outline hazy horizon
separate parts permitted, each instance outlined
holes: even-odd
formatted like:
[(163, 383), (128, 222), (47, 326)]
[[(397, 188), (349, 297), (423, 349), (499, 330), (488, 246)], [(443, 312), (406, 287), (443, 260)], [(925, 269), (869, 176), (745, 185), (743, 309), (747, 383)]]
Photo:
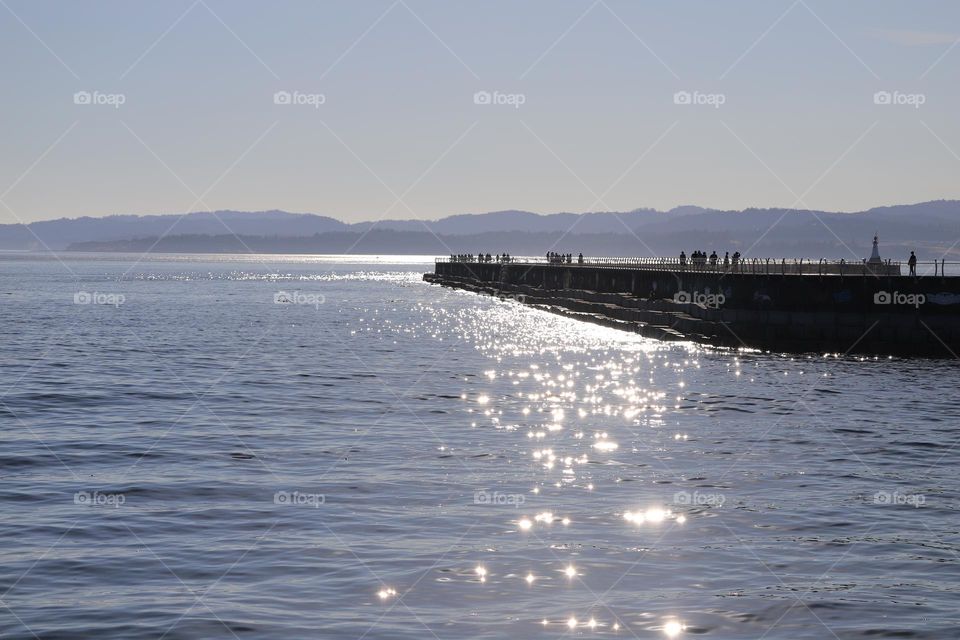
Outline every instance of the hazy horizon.
[[(540, 216), (548, 216), (562, 214), (580, 215), (598, 213), (625, 213), (635, 211), (655, 211), (666, 214), (679, 209), (694, 208), (717, 212), (753, 210), (809, 210), (842, 214), (855, 214), (890, 207), (907, 207), (921, 205), (930, 202), (959, 202), (960, 198), (931, 198), (923, 201), (907, 202), (894, 202), (878, 204), (861, 209), (812, 209), (797, 207), (769, 207), (749, 206), (742, 209), (723, 209), (700, 204), (681, 204), (665, 209), (642, 206), (619, 210), (605, 210), (601, 209), (574, 211), (570, 210), (542, 211), (514, 208), (486, 211), (473, 211), (453, 212), (429, 218), (415, 218), (399, 215), (388, 218), (377, 217), (365, 218), (344, 218), (319, 211), (293, 211), (275, 207), (263, 209), (198, 209), (187, 211), (114, 212), (96, 215), (61, 216), (30, 221), (26, 224), (64, 220), (73, 220), (84, 217), (101, 218), (124, 216), (146, 217), (151, 216), (184, 216), (194, 214), (221, 213), (225, 212), (247, 214), (279, 213), (297, 215), (313, 215), (333, 218), (346, 224), (374, 223), (387, 220), (413, 220), (427, 222), (434, 222), (454, 216), (479, 216), (498, 213), (525, 213)], [(4, 221), (0, 224), (21, 224), (18, 220), (11, 223)]]
[(717, 209), (780, 208), (856, 211), (889, 204), (960, 198), (956, 177), (960, 131), (954, 115), (960, 94), (953, 81), (960, 62), (957, 4), (925, 3), (923, 13), (904, 3), (788, 1), (749, 5), (700, 2), (653, 6), (611, 1), (459, 4), (427, 1), (267, 5), (206, 0), (132, 6), (119, 2), (59, 6), (18, 0), (0, 6), (3, 52), (18, 63), (5, 69), (9, 91), (2, 108), (6, 152), (0, 162), (0, 223), (79, 217), (199, 210), (303, 210), (355, 223), (383, 218), (434, 219), (456, 214), (519, 209), (533, 212), (628, 211), (640, 206), (666, 210), (691, 202)]

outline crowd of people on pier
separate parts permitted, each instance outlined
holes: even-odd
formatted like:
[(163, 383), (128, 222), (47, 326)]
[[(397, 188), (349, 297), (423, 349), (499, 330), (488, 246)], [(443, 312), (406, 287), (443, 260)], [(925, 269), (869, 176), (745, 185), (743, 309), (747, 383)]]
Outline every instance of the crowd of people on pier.
[[(709, 254), (700, 250), (695, 250), (689, 256), (682, 250), (679, 255), (679, 267), (690, 266), (696, 268), (721, 268), (737, 270), (743, 259), (739, 251), (735, 251), (732, 255), (727, 251), (721, 259), (715, 250)], [(514, 262), (514, 257), (507, 253), (492, 255), (488, 253), (475, 254), (450, 254), (450, 262), (509, 263)], [(573, 253), (562, 253), (550, 251), (546, 253), (546, 261), (551, 264), (573, 264), (574, 258)], [(909, 268), (909, 275), (916, 277), (917, 259), (915, 252), (911, 251), (907, 264)], [(869, 261), (864, 260), (865, 263), (881, 262), (877, 249), (877, 239), (874, 237), (874, 254)], [(576, 261), (579, 266), (586, 264), (582, 251), (577, 257)], [(845, 260), (840, 260), (840, 265), (844, 264)]]
[(504, 263), (513, 262), (513, 257), (506, 253), (493, 256), (489, 253), (481, 253), (477, 254), (450, 254), (450, 262), (468, 262), (491, 263), (491, 262)]
[(689, 261), (685, 252), (681, 251), (679, 258), (679, 262), (681, 266), (692, 265), (690, 266), (703, 267), (709, 265), (714, 268), (721, 265), (724, 267), (736, 266), (740, 263), (741, 255), (739, 251), (735, 251), (732, 257), (729, 252), (725, 252), (722, 262), (715, 250), (708, 256), (704, 251), (696, 250), (690, 254)]
[[(506, 253), (493, 255), (489, 253), (479, 253), (477, 254), (450, 254), (449, 262), (508, 263), (513, 262), (514, 257)], [(546, 253), (547, 262), (555, 264), (573, 264), (573, 253), (568, 253), (564, 254), (550, 251)], [(578, 253), (577, 260), (577, 264), (584, 264), (584, 257), (582, 253)]]
[[(708, 266), (712, 268), (736, 269), (741, 264), (742, 258), (740, 251), (735, 251), (732, 255), (727, 251), (721, 259), (715, 250), (709, 254), (700, 250), (695, 250), (689, 256), (682, 250), (679, 256), (679, 265), (683, 267), (690, 266), (696, 268), (704, 268)], [(493, 255), (489, 253), (479, 253), (475, 254), (450, 254), (450, 262), (509, 263), (514, 262), (514, 257), (507, 253)], [(546, 253), (546, 261), (551, 264), (572, 264), (574, 257), (572, 253), (562, 253), (550, 251)], [(916, 277), (917, 257), (912, 250), (907, 263), (909, 270), (909, 275)], [(581, 265), (586, 264), (582, 252), (577, 255), (577, 264)], [(843, 264), (844, 260), (839, 261)]]
[[(550, 251), (546, 253), (546, 258), (549, 263), (560, 264), (572, 264), (573, 258), (573, 253), (559, 253)], [(577, 263), (582, 265), (584, 262), (584, 258), (582, 252), (578, 254)]]

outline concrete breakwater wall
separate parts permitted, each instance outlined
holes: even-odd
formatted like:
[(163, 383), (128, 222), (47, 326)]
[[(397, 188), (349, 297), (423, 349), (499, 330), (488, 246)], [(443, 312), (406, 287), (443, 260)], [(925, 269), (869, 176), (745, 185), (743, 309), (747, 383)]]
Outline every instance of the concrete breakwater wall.
[(437, 262), (434, 273), (423, 276), (426, 281), (492, 295), (510, 295), (523, 302), (558, 313), (660, 339), (690, 340), (728, 347), (745, 347), (798, 352), (830, 352), (953, 357), (960, 352), (960, 278), (861, 275), (758, 274), (599, 267), (571, 264), (518, 264)]

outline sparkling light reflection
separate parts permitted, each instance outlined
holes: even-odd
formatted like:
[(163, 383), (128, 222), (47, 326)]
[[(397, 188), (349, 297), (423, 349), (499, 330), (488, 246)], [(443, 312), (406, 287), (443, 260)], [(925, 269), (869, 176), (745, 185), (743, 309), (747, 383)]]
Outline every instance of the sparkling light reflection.
[(680, 621), (672, 620), (665, 623), (663, 630), (667, 637), (672, 638), (676, 637), (687, 628), (683, 625)]
[[(677, 460), (675, 475), (689, 471), (685, 457), (699, 455), (700, 444), (711, 437), (700, 420), (685, 420), (691, 408), (702, 412), (710, 395), (703, 387), (701, 374), (688, 375), (700, 367), (696, 348), (657, 343), (602, 327), (577, 324), (513, 304), (509, 310), (443, 310), (447, 317), (460, 313), (459, 326), (474, 333), (477, 351), (490, 358), (490, 364), (476, 372), (465, 372), (459, 394), (465, 424), (476, 426), (465, 443), (450, 450), (461, 454), (473, 446), (480, 465), (501, 473), (491, 462), (504, 459), (522, 476), (519, 512), (485, 510), (500, 526), (515, 527), (511, 541), (484, 543), (485, 557), (506, 574), (508, 563), (522, 557), (521, 568), (509, 572), (509, 585), (496, 587), (534, 596), (562, 584), (571, 597), (582, 596), (578, 576), (603, 577), (607, 564), (592, 565), (597, 542), (577, 536), (598, 526), (622, 529), (617, 535), (635, 536), (632, 546), (649, 545), (656, 536), (670, 537), (672, 524), (682, 525), (699, 510), (675, 513), (667, 507), (670, 491), (657, 485), (679, 480), (659, 461)], [(585, 632), (629, 632), (629, 628), (601, 612), (599, 620), (580, 609), (581, 618), (559, 612), (529, 623)], [(566, 563), (536, 565), (523, 551), (527, 548), (567, 553)], [(687, 629), (680, 620), (669, 618), (658, 621), (665, 636), (675, 638)], [(500, 580), (481, 563), (473, 569), (480, 582)], [(726, 372), (731, 380), (748, 366), (733, 358)], [(513, 478), (505, 477), (499, 487), (509, 487)], [(570, 528), (572, 517), (578, 518), (578, 527)], [(736, 385), (747, 385), (746, 379), (736, 379)], [(620, 514), (629, 528), (616, 521)]]

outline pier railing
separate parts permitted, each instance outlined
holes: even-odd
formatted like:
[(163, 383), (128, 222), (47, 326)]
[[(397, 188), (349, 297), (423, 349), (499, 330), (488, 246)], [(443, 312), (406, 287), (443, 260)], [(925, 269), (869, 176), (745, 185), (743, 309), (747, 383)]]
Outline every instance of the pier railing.
[[(715, 262), (699, 260), (695, 261), (688, 259), (684, 262), (674, 257), (645, 258), (641, 257), (585, 257), (581, 262), (575, 255), (570, 261), (543, 257), (524, 256), (508, 258), (504, 263), (514, 265), (553, 265), (571, 267), (627, 268), (645, 270), (662, 270), (718, 273), (816, 275), (907, 275), (906, 264), (898, 261), (887, 260), (877, 263), (862, 261), (793, 259), (755, 258), (742, 258), (736, 263), (726, 263), (721, 259)], [(922, 276), (960, 276), (960, 263), (940, 261), (917, 262), (917, 275)], [(487, 263), (486, 259), (479, 262), (475, 256), (457, 257), (436, 258), (437, 263), (459, 262), (476, 263)], [(489, 263), (499, 263), (494, 257)]]

